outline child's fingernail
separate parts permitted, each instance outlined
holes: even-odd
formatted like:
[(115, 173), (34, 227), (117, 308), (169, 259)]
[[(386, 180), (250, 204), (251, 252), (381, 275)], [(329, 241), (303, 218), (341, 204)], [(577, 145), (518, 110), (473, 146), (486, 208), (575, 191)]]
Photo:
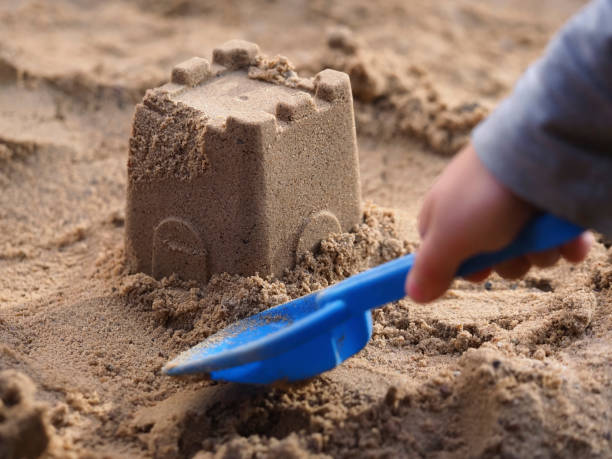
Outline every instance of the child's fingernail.
[(596, 242), (596, 239), (594, 235), (591, 231), (586, 231), (584, 234), (584, 240), (588, 248), (592, 247), (595, 242)]

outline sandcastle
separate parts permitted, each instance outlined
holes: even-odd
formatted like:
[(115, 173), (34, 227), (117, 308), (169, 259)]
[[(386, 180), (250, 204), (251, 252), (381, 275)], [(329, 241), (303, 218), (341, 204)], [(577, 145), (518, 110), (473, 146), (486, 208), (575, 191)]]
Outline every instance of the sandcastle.
[(136, 108), (129, 147), (126, 228), (126, 257), (131, 270), (145, 272), (158, 278), (175, 273), (184, 279), (206, 282), (212, 274), (226, 272), (244, 275), (278, 275), (294, 265), (301, 253), (314, 249), (321, 240), (332, 233), (346, 231), (361, 220), (359, 173), (351, 89), (348, 76), (342, 72), (324, 70), (311, 79), (298, 78), (291, 70), (264, 60), (256, 44), (233, 40), (214, 50), (212, 65), (205, 59), (196, 57), (177, 65), (172, 71), (171, 82), (148, 92)]

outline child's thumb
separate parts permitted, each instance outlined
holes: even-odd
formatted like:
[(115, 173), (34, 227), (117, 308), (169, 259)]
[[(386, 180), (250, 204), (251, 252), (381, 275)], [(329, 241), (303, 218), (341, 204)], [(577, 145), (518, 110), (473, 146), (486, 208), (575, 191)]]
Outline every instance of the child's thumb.
[(465, 254), (458, 254), (449, 243), (448, 238), (440, 237), (434, 232), (427, 235), (416, 255), (414, 264), (406, 280), (406, 292), (414, 301), (423, 303), (431, 301), (439, 297), (448, 289)]

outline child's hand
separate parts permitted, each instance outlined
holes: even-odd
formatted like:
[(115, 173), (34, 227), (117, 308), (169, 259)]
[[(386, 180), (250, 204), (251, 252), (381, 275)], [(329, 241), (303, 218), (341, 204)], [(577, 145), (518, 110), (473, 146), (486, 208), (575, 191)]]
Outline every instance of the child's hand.
[[(499, 182), (483, 165), (471, 144), (459, 153), (446, 168), (426, 196), (419, 217), (419, 231), (423, 240), (414, 265), (406, 281), (406, 292), (414, 301), (427, 302), (436, 299), (448, 289), (459, 266), (463, 260), (480, 252), (497, 250), (509, 244), (536, 211), (531, 205), (516, 196)], [(500, 264), (494, 268), (497, 273), (506, 278), (517, 278), (523, 276), (532, 265), (543, 267), (554, 265), (561, 256), (571, 262), (579, 262), (585, 258), (593, 240), (591, 233), (587, 232), (576, 239), (554, 250), (535, 253)], [(482, 281), (493, 271), (488, 270), (469, 277), (473, 281)]]

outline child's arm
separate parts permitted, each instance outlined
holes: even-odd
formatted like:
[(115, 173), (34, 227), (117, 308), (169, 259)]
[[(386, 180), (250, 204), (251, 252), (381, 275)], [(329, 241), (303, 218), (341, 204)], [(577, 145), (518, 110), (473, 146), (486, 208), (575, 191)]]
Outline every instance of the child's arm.
[[(419, 224), (423, 242), (414, 267), (407, 281), (407, 292), (416, 301), (430, 301), (442, 294), (450, 284), (455, 271), (462, 260), (478, 252), (499, 248), (510, 242), (537, 207), (612, 236), (612, 0), (595, 0), (572, 19), (551, 44), (545, 56), (530, 68), (518, 83), (512, 95), (500, 105), (496, 111), (475, 130), (472, 144), (462, 151), (449, 165), (425, 199)], [(498, 267), (500, 274), (510, 277), (521, 276), (534, 264), (543, 266), (554, 264), (560, 253), (571, 261), (578, 261), (585, 257), (591, 241), (586, 235), (557, 251), (523, 258)]]

